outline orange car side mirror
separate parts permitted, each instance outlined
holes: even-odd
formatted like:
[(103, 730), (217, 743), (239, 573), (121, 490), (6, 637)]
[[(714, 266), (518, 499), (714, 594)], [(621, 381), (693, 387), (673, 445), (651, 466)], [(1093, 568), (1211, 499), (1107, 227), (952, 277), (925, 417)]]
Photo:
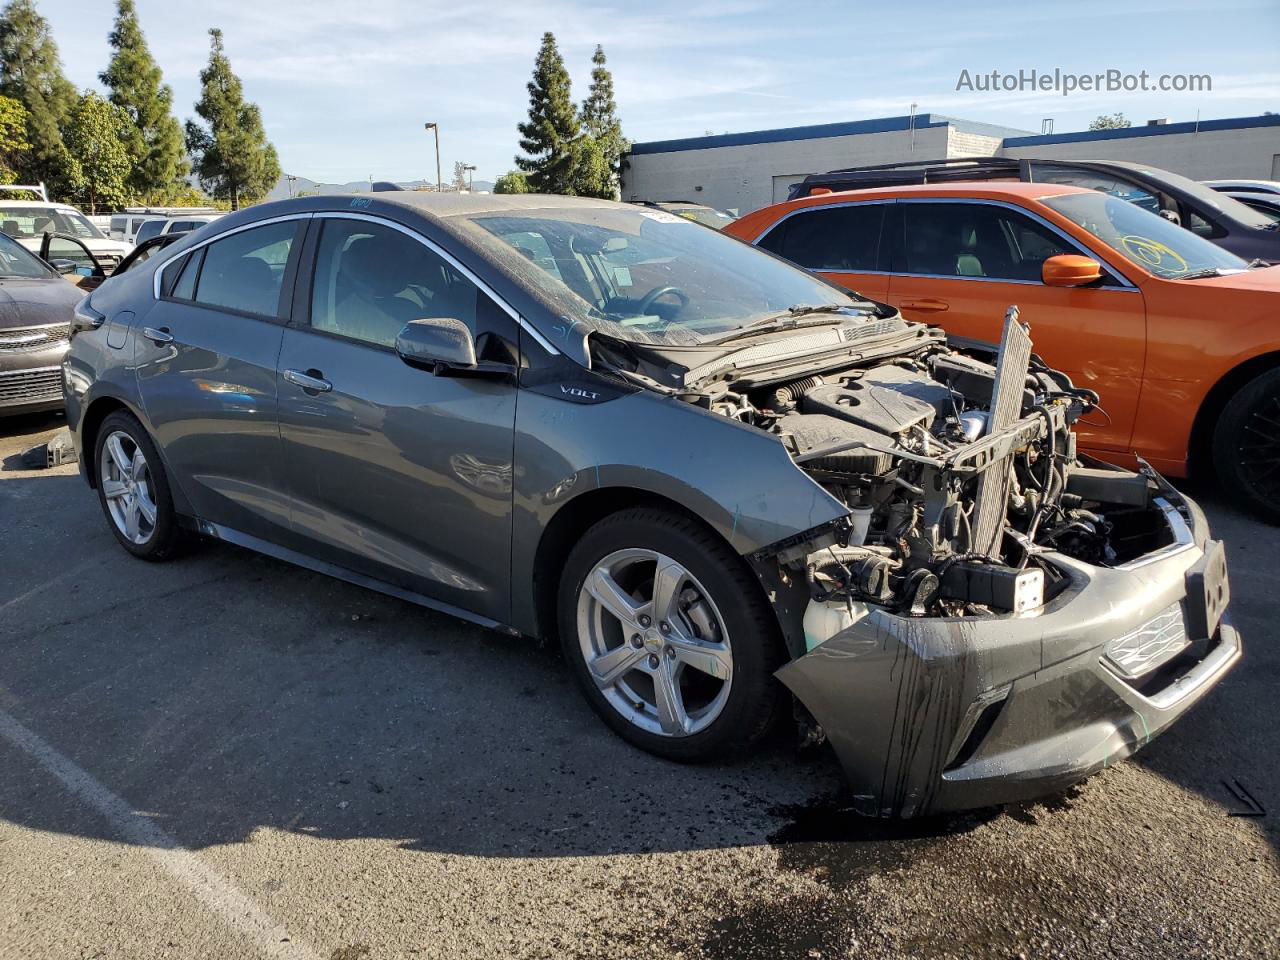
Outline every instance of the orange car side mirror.
[(1042, 279), (1045, 285), (1057, 287), (1074, 287), (1086, 285), (1100, 279), (1102, 274), (1099, 262), (1091, 258), (1077, 255), (1058, 255), (1046, 259), (1042, 266)]

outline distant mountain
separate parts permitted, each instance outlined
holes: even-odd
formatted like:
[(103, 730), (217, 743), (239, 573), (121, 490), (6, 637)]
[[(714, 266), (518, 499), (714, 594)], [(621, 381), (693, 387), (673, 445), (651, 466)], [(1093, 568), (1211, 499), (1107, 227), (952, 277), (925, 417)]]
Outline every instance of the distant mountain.
[[(298, 175), (292, 184), (292, 195), (296, 196), (302, 193), (326, 195), (335, 194), (356, 194), (369, 192), (370, 184), (367, 180), (354, 181), (342, 184), (317, 182)], [(290, 184), (287, 175), (281, 177), (274, 188), (269, 192), (267, 199), (272, 200), (286, 199), (290, 196)], [(420, 180), (396, 182), (399, 187), (410, 190), (433, 185), (430, 181)], [(473, 192), (491, 192), (494, 185), (492, 181), (475, 180), (472, 185)]]

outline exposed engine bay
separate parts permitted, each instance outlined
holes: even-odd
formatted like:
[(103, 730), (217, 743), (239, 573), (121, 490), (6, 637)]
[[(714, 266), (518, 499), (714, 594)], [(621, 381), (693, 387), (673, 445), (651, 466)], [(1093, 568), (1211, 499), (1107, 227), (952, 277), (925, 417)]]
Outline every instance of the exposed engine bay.
[[(949, 345), (941, 330), (906, 323), (895, 315), (864, 319), (861, 325), (801, 334), (674, 371), (643, 359), (608, 357), (612, 365), (719, 414), (778, 435), (800, 469), (849, 508), (849, 515), (833, 525), (772, 548), (780, 564), (805, 575), (812, 600), (849, 607), (877, 605), (903, 616), (980, 616), (1021, 613), (1039, 608), (1070, 582), (1047, 555), (1065, 555), (1093, 565), (1114, 566), (1164, 545), (1170, 533), (1154, 508), (1147, 476), (1079, 461), (1072, 425), (1098, 407), (1098, 394), (1079, 387), (1032, 355), (1030, 333), (1010, 307), (999, 348)], [(824, 336), (832, 338), (832, 354), (849, 353), (850, 340), (860, 347), (852, 359), (812, 359)]]

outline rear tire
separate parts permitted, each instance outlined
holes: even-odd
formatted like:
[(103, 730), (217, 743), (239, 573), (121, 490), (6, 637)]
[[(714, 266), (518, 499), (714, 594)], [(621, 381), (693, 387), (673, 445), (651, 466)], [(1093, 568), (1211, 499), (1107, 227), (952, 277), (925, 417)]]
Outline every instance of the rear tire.
[(173, 559), (189, 541), (190, 535), (180, 527), (164, 466), (157, 449), (141, 423), (131, 413), (121, 410), (112, 413), (104, 419), (97, 433), (93, 466), (100, 503), (109, 526), (121, 546), (135, 556), (153, 563)]
[(1270, 523), (1280, 525), (1280, 369), (1274, 369), (1258, 376), (1243, 387), (1229, 400), (1221, 414), (1212, 447), (1216, 472), (1225, 491), (1256, 515)]
[(684, 762), (723, 760), (740, 753), (766, 734), (779, 702), (780, 686), (772, 675), (781, 662), (783, 649), (775, 617), (750, 569), (712, 532), (689, 518), (657, 509), (639, 508), (618, 512), (594, 524), (571, 551), (565, 565), (558, 594), (558, 624), (564, 656), (590, 705), (615, 732), (632, 744), (664, 758)]

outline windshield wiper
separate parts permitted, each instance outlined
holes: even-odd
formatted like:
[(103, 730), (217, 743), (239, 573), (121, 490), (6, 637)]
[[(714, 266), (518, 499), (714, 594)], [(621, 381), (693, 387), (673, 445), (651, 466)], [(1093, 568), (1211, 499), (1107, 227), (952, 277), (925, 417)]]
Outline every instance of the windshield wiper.
[(1177, 277), (1180, 280), (1192, 280), (1224, 276), (1220, 268), (1212, 267), (1191, 272)]
[[(702, 341), (705, 343), (715, 345), (780, 329), (797, 329), (806, 327), (826, 325), (842, 322), (846, 310), (851, 309), (846, 305), (830, 304), (818, 305), (792, 305), (786, 313), (763, 318), (745, 327)], [(840, 314), (839, 317), (805, 320), (801, 318), (816, 314)]]

